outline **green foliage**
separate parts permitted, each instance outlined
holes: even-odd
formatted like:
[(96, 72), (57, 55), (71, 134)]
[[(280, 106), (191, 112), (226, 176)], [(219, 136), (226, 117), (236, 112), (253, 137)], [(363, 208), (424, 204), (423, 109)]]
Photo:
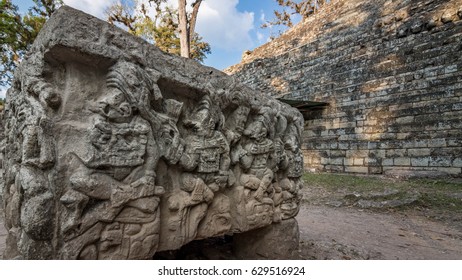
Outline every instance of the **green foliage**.
[(300, 15), (303, 20), (314, 14), (323, 6), (331, 2), (330, 0), (303, 0), (299, 1), (285, 0), (276, 0), (278, 4), (282, 7), (282, 11), (274, 11), (275, 19), (267, 22), (262, 25), (262, 28), (268, 28), (266, 27), (281, 25), (289, 27), (289, 28), (293, 26), (293, 15)]
[[(180, 41), (178, 29), (178, 11), (166, 5), (167, 0), (153, 0), (148, 3), (154, 5), (155, 14), (149, 14), (147, 7), (143, 4), (139, 4), (134, 0), (131, 1), (127, 1), (123, 4), (119, 3), (112, 5), (106, 12), (109, 23), (114, 24), (118, 23), (126, 27), (128, 32), (135, 35), (143, 38), (149, 42), (154, 44), (162, 50), (170, 54), (180, 55)], [(191, 42), (191, 52), (190, 57), (201, 62), (206, 58), (206, 55), (211, 53), (210, 45), (204, 41), (197, 33), (193, 34)]]
[(33, 0), (34, 6), (30, 8), (27, 14), (23, 16), (18, 12), (18, 8), (13, 4), (11, 0), (0, 0), (0, 57), (2, 64), (0, 67), (0, 86), (6, 86), (11, 83), (13, 72), (16, 67), (32, 44), (46, 20), (50, 17), (52, 13), (62, 5), (62, 0)]

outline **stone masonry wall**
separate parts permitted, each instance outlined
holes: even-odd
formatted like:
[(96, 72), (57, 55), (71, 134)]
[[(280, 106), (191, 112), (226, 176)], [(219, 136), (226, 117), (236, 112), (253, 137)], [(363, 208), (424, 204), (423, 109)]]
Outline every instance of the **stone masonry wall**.
[[(0, 201), (1, 201), (2, 201), (4, 180), (3, 179), (3, 157), (4, 141), (4, 137), (3, 130), (4, 132), (3, 119), (3, 108), (4, 107), (0, 106)], [(2, 203), (0, 202), (0, 212), (0, 214), (3, 207)]]
[(462, 0), (443, 1), (439, 0), (375, 1), (349, 0), (345, 1), (335, 1), (318, 14), (293, 28), (275, 40), (245, 54), (241, 63), (224, 70), (250, 86), (276, 96), (290, 94), (291, 98), (328, 102), (327, 109), (313, 111), (305, 116), (304, 148), (305, 168), (325, 171), (378, 174), (405, 170), (414, 171), (435, 171), (461, 176), (462, 159)]

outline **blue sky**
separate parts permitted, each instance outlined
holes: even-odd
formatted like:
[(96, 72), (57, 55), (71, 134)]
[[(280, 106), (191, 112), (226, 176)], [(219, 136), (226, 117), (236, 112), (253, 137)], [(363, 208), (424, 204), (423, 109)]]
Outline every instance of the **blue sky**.
[[(201, 5), (197, 22), (196, 30), (211, 47), (212, 53), (205, 59), (204, 64), (222, 70), (229, 66), (239, 63), (243, 52), (247, 50), (251, 50), (267, 42), (271, 34), (276, 34), (277, 30), (265, 29), (259, 28), (265, 20), (273, 19), (273, 11), (279, 8), (275, 0), (204, 0)], [(119, 0), (64, 0), (65, 4), (91, 14), (105, 20), (104, 10), (111, 4)], [(20, 11), (25, 13), (33, 4), (32, 0), (13, 0), (12, 2), (19, 7)], [(5, 89), (0, 89), (0, 97), (4, 97)], [(177, 0), (169, 0), (172, 5), (176, 6)]]

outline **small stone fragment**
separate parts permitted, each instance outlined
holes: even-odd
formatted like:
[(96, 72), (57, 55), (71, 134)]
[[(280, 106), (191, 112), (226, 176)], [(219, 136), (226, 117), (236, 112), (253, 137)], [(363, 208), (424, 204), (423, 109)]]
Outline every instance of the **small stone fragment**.
[(414, 23), (411, 27), (411, 32), (415, 34), (419, 33), (420, 31), (421, 33), (422, 27), (423, 25), (421, 21), (418, 21)]
[(443, 13), (441, 17), (441, 21), (445, 24), (453, 21), (453, 13), (451, 11), (447, 11)]
[(433, 18), (429, 20), (426, 25), (427, 30), (430, 30), (437, 26), (438, 19)]

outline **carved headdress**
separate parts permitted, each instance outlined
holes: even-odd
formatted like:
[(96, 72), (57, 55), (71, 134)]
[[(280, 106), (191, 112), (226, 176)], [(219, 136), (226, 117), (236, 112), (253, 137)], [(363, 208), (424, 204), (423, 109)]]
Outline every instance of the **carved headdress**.
[(108, 73), (106, 82), (108, 87), (113, 87), (119, 89), (124, 95), (131, 106), (137, 108), (142, 103), (144, 98), (149, 95), (149, 101), (158, 101), (162, 99), (162, 95), (153, 78), (158, 78), (156, 77), (149, 77), (147, 72), (143, 69), (135, 64), (124, 61), (119, 61), (110, 68)]
[[(169, 120), (173, 120), (176, 124), (180, 115), (183, 103), (172, 99), (163, 100), (161, 92), (156, 82), (157, 82), (161, 74), (153, 70), (145, 70), (135, 64), (124, 61), (119, 61), (110, 68), (106, 81), (107, 87), (113, 87), (118, 89), (122, 92), (132, 108), (140, 109), (141, 105), (152, 106), (165, 113)], [(167, 121), (167, 119), (163, 120), (164, 118), (158, 114), (157, 118), (162, 121)]]

